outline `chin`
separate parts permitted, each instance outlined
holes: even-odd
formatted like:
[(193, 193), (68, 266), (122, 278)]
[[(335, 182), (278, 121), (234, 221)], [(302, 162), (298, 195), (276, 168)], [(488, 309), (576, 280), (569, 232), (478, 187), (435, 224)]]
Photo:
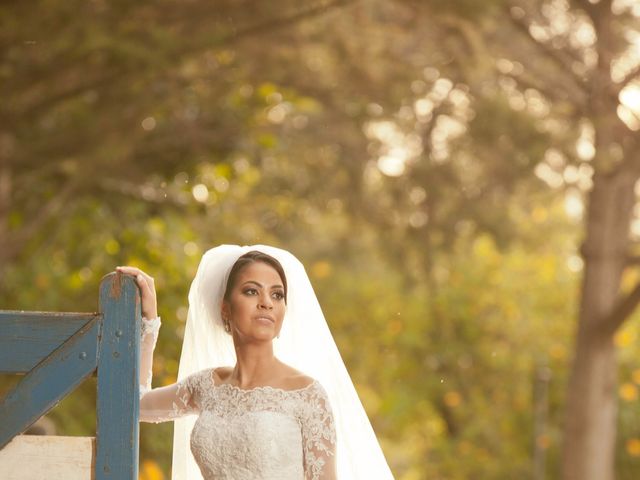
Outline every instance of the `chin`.
[(259, 332), (254, 335), (254, 338), (261, 341), (271, 341), (275, 339), (277, 334), (274, 332)]

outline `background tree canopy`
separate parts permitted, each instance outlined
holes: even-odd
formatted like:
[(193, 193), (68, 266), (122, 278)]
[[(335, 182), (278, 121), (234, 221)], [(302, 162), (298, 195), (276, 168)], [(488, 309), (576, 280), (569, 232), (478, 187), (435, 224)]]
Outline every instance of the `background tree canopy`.
[[(135, 264), (155, 276), (163, 325), (154, 359), (155, 386), (175, 382), (187, 304), (187, 291), (202, 252), (220, 243), (270, 243), (293, 251), (307, 267), (332, 330), (397, 479), (449, 479), (562, 478), (566, 480), (628, 480), (640, 475), (640, 447), (638, 321), (633, 311), (640, 297), (638, 269), (640, 145), (640, 5), (632, 0), (470, 0), (250, 1), (61, 1), (4, 2), (0, 14), (0, 309), (95, 311), (99, 280), (118, 265)], [(60, 434), (92, 434), (95, 387), (90, 381), (51, 412)], [(141, 478), (169, 478), (171, 424), (142, 426)]]

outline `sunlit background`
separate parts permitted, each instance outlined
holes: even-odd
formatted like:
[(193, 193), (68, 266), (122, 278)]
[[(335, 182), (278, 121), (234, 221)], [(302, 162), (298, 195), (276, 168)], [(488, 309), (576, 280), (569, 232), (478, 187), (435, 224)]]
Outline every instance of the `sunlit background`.
[[(622, 292), (633, 291), (639, 276), (640, 203), (611, 223), (590, 224), (589, 201), (598, 178), (619, 173), (635, 185), (634, 199), (640, 195), (640, 4), (634, 0), (494, 0), (174, 1), (45, 0), (3, 3), (0, 16), (0, 309), (95, 311), (99, 280), (118, 265), (137, 265), (155, 277), (163, 325), (154, 358), (154, 386), (175, 382), (187, 308), (187, 292), (202, 252), (221, 243), (270, 244), (291, 250), (306, 265), (332, 331), (397, 480), (560, 479), (567, 399), (586, 258), (580, 248), (588, 233), (621, 223), (629, 234), (629, 264), (620, 277)], [(615, 332), (617, 384), (611, 394), (619, 407), (614, 462), (617, 480), (640, 479), (640, 387), (639, 320), (635, 314)], [(57, 435), (95, 434), (95, 383), (90, 380), (47, 415)], [(172, 424), (141, 425), (140, 479), (170, 479)], [(4, 390), (16, 379), (1, 377)]]

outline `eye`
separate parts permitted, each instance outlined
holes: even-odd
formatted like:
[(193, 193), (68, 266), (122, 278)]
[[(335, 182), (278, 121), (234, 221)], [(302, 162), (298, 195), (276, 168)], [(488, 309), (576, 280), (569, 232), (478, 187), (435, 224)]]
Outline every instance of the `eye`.
[(257, 290), (254, 288), (248, 288), (243, 291), (244, 294), (251, 295), (257, 294)]
[(283, 300), (284, 298), (284, 293), (280, 291), (277, 291), (273, 293), (273, 297), (277, 299), (278, 300)]

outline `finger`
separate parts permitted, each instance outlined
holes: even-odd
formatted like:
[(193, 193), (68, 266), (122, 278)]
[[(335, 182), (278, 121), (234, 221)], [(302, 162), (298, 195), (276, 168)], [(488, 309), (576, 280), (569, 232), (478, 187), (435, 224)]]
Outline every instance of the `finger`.
[(116, 267), (117, 271), (128, 274), (135, 275), (142, 273), (140, 269), (136, 267), (128, 266), (120, 266)]
[(119, 273), (129, 274), (133, 276), (136, 282), (141, 289), (143, 296), (155, 296), (155, 285), (154, 280), (152, 277), (136, 267), (126, 266), (119, 266), (115, 268)]
[(116, 266), (116, 271), (127, 274), (130, 274), (135, 276), (139, 274), (143, 276), (149, 283), (153, 283), (154, 281), (152, 277), (143, 271), (136, 267), (128, 266), (118, 266), (117, 268)]
[(140, 271), (140, 273), (139, 273), (145, 281), (150, 287), (153, 287), (154, 285), (154, 279), (149, 275), (144, 272)]
[(148, 291), (149, 290), (149, 286), (147, 282), (145, 277), (141, 274), (138, 274), (135, 276), (135, 280), (144, 291)]
[(146, 298), (146, 297), (151, 298), (155, 298), (155, 290), (152, 286), (143, 275), (139, 274), (135, 278), (138, 285), (140, 287), (142, 296)]

